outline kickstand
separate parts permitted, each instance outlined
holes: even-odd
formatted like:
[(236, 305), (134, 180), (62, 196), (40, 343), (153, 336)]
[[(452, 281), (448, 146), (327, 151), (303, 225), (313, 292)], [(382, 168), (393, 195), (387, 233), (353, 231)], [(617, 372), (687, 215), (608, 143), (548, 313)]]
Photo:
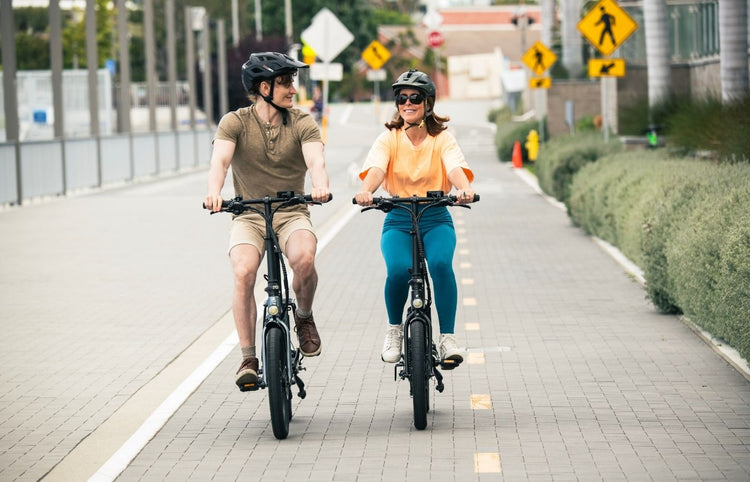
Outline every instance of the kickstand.
[(433, 373), (436, 379), (436, 390), (441, 393), (443, 392), (444, 388), (443, 380), (443, 376), (436, 367), (433, 367)]
[(299, 390), (298, 392), (298, 396), (303, 400), (306, 396), (305, 384), (304, 383), (298, 376), (295, 377), (296, 384)]

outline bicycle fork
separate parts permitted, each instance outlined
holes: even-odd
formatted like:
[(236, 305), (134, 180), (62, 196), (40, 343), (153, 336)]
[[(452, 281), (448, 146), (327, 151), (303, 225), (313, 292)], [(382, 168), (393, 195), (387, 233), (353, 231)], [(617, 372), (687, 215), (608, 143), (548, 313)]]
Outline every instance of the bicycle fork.
[(408, 342), (410, 335), (410, 328), (413, 323), (422, 323), (425, 327), (425, 331), (427, 338), (429, 344), (426, 351), (429, 355), (431, 371), (431, 376), (434, 376), (436, 381), (436, 390), (441, 393), (444, 391), (443, 374), (437, 369), (440, 365), (439, 359), (436, 347), (432, 339), (432, 329), (430, 319), (423, 313), (414, 309), (410, 309), (404, 324), (403, 347), (403, 355), (400, 361), (394, 367), (394, 381), (408, 379), (412, 376), (411, 369), (412, 364), (411, 355), (408, 349)]
[(295, 304), (290, 302), (284, 320), (277, 315), (270, 315), (264, 311), (264, 323), (262, 331), (261, 344), (261, 358), (262, 364), (258, 374), (258, 381), (257, 386), (247, 388), (250, 390), (256, 390), (259, 388), (267, 388), (267, 383), (264, 370), (268, 363), (265, 344), (267, 330), (278, 328), (284, 333), (284, 338), (289, 344), (288, 348), (285, 352), (287, 360), (285, 365), (287, 369), (286, 378), (289, 382), (297, 385), (298, 389), (297, 395), (303, 400), (306, 396), (305, 384), (299, 376), (299, 371), (306, 370), (302, 365), (302, 355), (298, 349), (291, 350), (291, 333), (289, 319), (289, 312), (295, 310)]

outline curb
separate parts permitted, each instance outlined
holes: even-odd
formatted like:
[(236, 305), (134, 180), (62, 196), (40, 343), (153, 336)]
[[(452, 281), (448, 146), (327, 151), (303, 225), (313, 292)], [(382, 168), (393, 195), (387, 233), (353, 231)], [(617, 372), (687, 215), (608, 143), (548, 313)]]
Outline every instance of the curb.
[[(678, 319), (687, 326), (729, 364), (739, 372), (746, 380), (750, 381), (750, 365), (736, 350), (728, 345), (722, 340), (716, 338), (683, 315), (679, 315)], [(626, 272), (645, 287), (646, 282), (643, 271), (614, 246), (592, 235), (593, 241), (623, 267)], [(567, 208), (564, 204), (543, 192), (539, 186), (537, 177), (525, 169), (514, 168), (510, 167), (514, 173), (532, 188), (536, 192), (551, 204), (567, 212)]]

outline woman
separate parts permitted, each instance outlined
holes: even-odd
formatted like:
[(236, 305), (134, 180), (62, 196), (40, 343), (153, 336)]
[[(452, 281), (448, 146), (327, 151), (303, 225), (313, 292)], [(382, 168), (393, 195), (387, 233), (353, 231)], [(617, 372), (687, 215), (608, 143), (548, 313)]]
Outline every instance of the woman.
[[(433, 112), (436, 96), (435, 84), (428, 75), (416, 70), (410, 70), (400, 75), (392, 86), (398, 110), (392, 121), (386, 124), (387, 130), (378, 137), (369, 152), (359, 177), (363, 182), (355, 198), (360, 206), (372, 205), (373, 194), (381, 185), (392, 196), (408, 197), (412, 195), (425, 196), (428, 191), (448, 192), (455, 186), (459, 203), (470, 203), (475, 196), (470, 183), (474, 177), (455, 138), (444, 125), (450, 118), (439, 116)], [(463, 361), (463, 354), (456, 344), (454, 331), (457, 300), (457, 286), (452, 264), (456, 238), (451, 216), (446, 207), (429, 209), (422, 217), (420, 226), (428, 267), (431, 275), (440, 330), (438, 348), (442, 360), (452, 359), (455, 367)], [(388, 324), (382, 355), (383, 362), (396, 363), (400, 358), (403, 333), (401, 322), (408, 295), (411, 261), (411, 221), (408, 213), (397, 209), (387, 213), (382, 230), (381, 249), (386, 265), (385, 299), (388, 316)]]

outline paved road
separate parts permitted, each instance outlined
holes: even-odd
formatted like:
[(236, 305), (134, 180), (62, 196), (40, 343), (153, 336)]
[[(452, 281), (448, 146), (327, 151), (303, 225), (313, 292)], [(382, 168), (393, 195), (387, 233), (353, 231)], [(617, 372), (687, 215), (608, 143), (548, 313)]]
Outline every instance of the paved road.
[(407, 384), (394, 382), (392, 367), (379, 361), (385, 315), (382, 300), (383, 267), (378, 247), (381, 212), (358, 213), (349, 202), (356, 186), (351, 177), (381, 125), (374, 119), (388, 114), (363, 105), (334, 108), (328, 135), (327, 157), (335, 201), (313, 211), (323, 244), (318, 263), (321, 281), (315, 308), (324, 344), (323, 356), (307, 361), (308, 398), (295, 401), (289, 439), (277, 442), (269, 425), (266, 392), (240, 394), (232, 383), (239, 357), (229, 316), (231, 277), (224, 250), (228, 220), (196, 209), (205, 189), (205, 172), (0, 212), (0, 247), (5, 255), (0, 266), (0, 363), (0, 480), (85, 480), (95, 473), (98, 480), (405, 480), (750, 480), (750, 384), (677, 318), (658, 314), (645, 298), (643, 288), (593, 242), (570, 223), (565, 214), (536, 193), (506, 165), (497, 162), (480, 104), (444, 106), (454, 118), (454, 130), (478, 176), (475, 185), (483, 200), (471, 210), (453, 210), (460, 238), (455, 264), (460, 283), (457, 336), (469, 351), (468, 363), (446, 376), (446, 391), (434, 394), (426, 431), (413, 430)]

